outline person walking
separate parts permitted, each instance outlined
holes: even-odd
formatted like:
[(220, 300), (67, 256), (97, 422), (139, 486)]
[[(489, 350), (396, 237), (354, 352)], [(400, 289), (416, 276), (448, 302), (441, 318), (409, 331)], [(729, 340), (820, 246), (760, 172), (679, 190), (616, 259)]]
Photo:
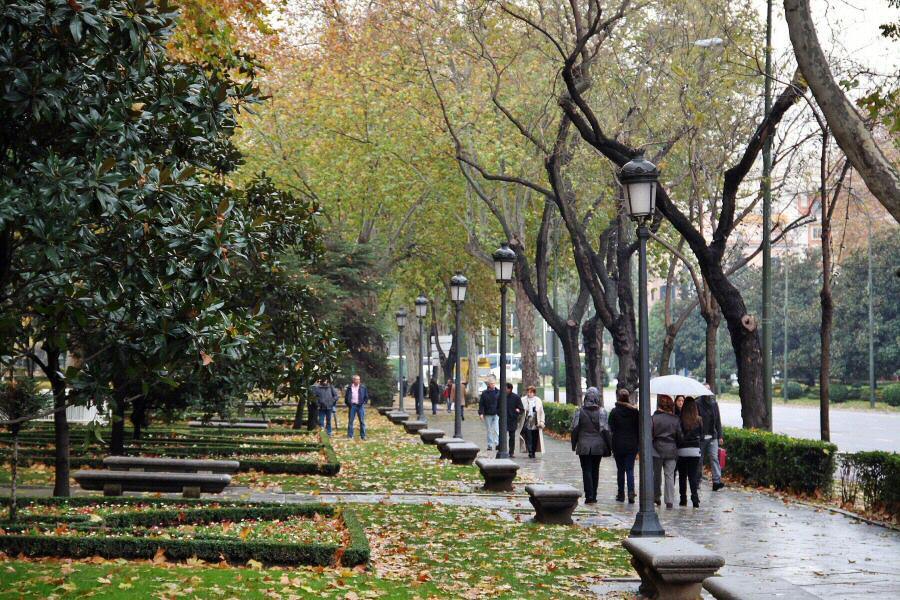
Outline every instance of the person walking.
[(683, 395), (677, 395), (675, 398), (675, 407), (674, 412), (675, 416), (680, 416), (682, 408), (685, 402), (686, 397)]
[(411, 386), (409, 390), (409, 395), (414, 401), (414, 411), (417, 415), (420, 414), (420, 408), (424, 412), (424, 405), (420, 407), (420, 399), (424, 403), (424, 398), (421, 399), (418, 397), (420, 380), (420, 376), (417, 375)]
[(317, 418), (319, 428), (326, 428), (327, 435), (332, 436), (332, 414), (338, 400), (338, 392), (330, 383), (328, 378), (321, 378), (311, 389), (311, 394), (315, 397), (318, 416)]
[(496, 386), (492, 377), (487, 383), (487, 388), (480, 394), (478, 412), (481, 419), (485, 424), (487, 440), (487, 450), (490, 451), (495, 449), (499, 443), (499, 411), (500, 391)]
[(630, 400), (630, 394), (627, 389), (621, 388), (616, 392), (616, 405), (610, 412), (608, 421), (612, 436), (612, 450), (617, 470), (617, 490), (616, 501), (624, 502), (627, 481), (628, 502), (632, 505), (635, 501), (634, 464), (639, 448), (639, 436), (640, 424), (639, 411)]
[(517, 435), (520, 420), (525, 411), (521, 397), (513, 391), (513, 386), (510, 382), (506, 384), (507, 394), (506, 398), (507, 420), (507, 431), (503, 434), (508, 436), (508, 450), (510, 458), (514, 457), (515, 453)]
[(708, 460), (711, 468), (712, 478), (712, 489), (715, 493), (726, 486), (721, 479), (721, 467), (719, 461), (719, 448), (724, 444), (723, 433), (719, 408), (714, 396), (710, 395), (699, 397), (697, 405), (703, 428), (698, 466), (700, 480), (703, 480), (703, 462)]
[(581, 467), (585, 497), (585, 504), (593, 504), (597, 502), (597, 493), (599, 481), (599, 469), (602, 457), (611, 455), (611, 442), (607, 414), (603, 406), (602, 396), (597, 387), (589, 387), (585, 394), (583, 405), (575, 414), (572, 425), (571, 436), (572, 449), (578, 455)]
[(680, 415), (681, 435), (677, 443), (677, 460), (679, 479), (680, 506), (687, 506), (686, 491), (686, 485), (689, 480), (693, 508), (699, 508), (699, 475), (700, 449), (703, 428), (696, 401), (693, 397), (687, 397), (684, 401)]
[(353, 374), (351, 384), (346, 387), (345, 394), (345, 403), (349, 409), (348, 425), (347, 434), (349, 439), (353, 439), (354, 435), (354, 421), (358, 416), (360, 427), (360, 440), (366, 440), (365, 405), (369, 399), (368, 392), (366, 386), (362, 384), (359, 374)]
[(451, 413), (453, 409), (453, 403), (455, 398), (454, 391), (454, 381), (449, 377), (442, 391), (443, 397), (447, 403), (447, 414)]
[(680, 421), (674, 414), (674, 403), (671, 397), (666, 395), (658, 395), (657, 408), (651, 420), (652, 430), (655, 504), (660, 505), (663, 476), (665, 477), (664, 498), (667, 510), (674, 507), (674, 472), (677, 460), (677, 442), (680, 435)]
[(441, 400), (441, 389), (435, 378), (432, 376), (429, 381), (428, 388), (428, 393), (432, 408), (432, 414), (437, 415), (437, 408)]
[(525, 448), (529, 458), (536, 458), (536, 454), (543, 451), (543, 442), (542, 431), (545, 426), (545, 417), (542, 400), (536, 394), (536, 390), (535, 386), (528, 386), (526, 396), (522, 399), (524, 414), (525, 416), (521, 428), (525, 443)]

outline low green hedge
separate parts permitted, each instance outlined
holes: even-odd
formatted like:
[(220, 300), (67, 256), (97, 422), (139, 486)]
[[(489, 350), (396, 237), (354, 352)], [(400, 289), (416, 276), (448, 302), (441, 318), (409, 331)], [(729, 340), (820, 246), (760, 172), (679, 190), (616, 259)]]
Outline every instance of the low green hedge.
[(728, 454), (727, 471), (753, 485), (771, 486), (777, 489), (810, 494), (820, 492), (826, 495), (830, 493), (835, 470), (836, 445), (816, 440), (800, 439), (758, 430), (753, 430), (725, 427), (724, 432), (725, 444)]
[(794, 381), (788, 381), (786, 385), (787, 385), (787, 397), (789, 400), (794, 399), (798, 399), (802, 397), (804, 392), (804, 387), (801, 383)]
[(545, 416), (545, 426), (547, 430), (562, 435), (570, 434), (574, 415), (578, 408), (576, 405), (547, 402), (543, 404)]
[(884, 402), (891, 406), (900, 406), (900, 383), (891, 383), (893, 384), (888, 384), (882, 387), (881, 391)]
[(900, 515), (900, 454), (880, 451), (870, 451), (866, 452), (840, 454), (841, 468), (841, 491), (842, 501), (851, 505), (855, 504), (858, 494), (862, 494), (863, 505), (867, 511), (884, 511), (895, 517)]

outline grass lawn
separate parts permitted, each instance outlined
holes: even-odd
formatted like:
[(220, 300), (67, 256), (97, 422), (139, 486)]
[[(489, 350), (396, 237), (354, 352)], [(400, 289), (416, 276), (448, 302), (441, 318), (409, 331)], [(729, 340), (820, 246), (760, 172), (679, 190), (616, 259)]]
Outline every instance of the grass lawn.
[(627, 532), (521, 523), (515, 516), (488, 510), (425, 504), (420, 506), (381, 504), (357, 507), (372, 548), (372, 561), (368, 569), (306, 567), (263, 569), (188, 561), (189, 565), (149, 561), (104, 560), (96, 557), (85, 561), (0, 559), (0, 599), (11, 598), (302, 598), (311, 597), (357, 599), (362, 598), (492, 597), (577, 598), (586, 596), (587, 586), (602, 577), (632, 575), (626, 553), (618, 543)]

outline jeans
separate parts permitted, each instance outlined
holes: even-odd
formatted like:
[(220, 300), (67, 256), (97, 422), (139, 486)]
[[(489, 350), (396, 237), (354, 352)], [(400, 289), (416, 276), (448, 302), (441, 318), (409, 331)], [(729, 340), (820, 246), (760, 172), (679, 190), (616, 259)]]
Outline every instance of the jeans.
[(360, 438), (365, 441), (366, 437), (365, 412), (364, 405), (358, 404), (351, 404), (349, 408), (348, 427), (347, 432), (348, 438), (352, 439), (354, 436), (354, 420), (358, 414), (360, 426)]
[(527, 451), (530, 458), (534, 458), (535, 456), (537, 443), (539, 438), (539, 429), (530, 429), (524, 428), (522, 432), (525, 439)]
[(484, 421), (486, 429), (487, 439), (487, 445), (489, 449), (498, 447), (499, 441), (499, 415), (484, 415)]
[(663, 481), (663, 474), (665, 478), (664, 497), (666, 505), (674, 504), (674, 496), (675, 492), (674, 485), (674, 474), (676, 463), (676, 458), (667, 458), (653, 457), (654, 479), (654, 497), (656, 502), (660, 502), (661, 496), (661, 489)]
[(686, 491), (688, 480), (690, 485), (691, 497), (694, 502), (699, 502), (699, 496), (698, 491), (699, 485), (700, 457), (679, 457), (677, 461), (679, 476), (679, 494), (682, 499), (686, 498)]
[(579, 455), (579, 459), (581, 466), (585, 498), (586, 501), (596, 501), (599, 481), (599, 469), (602, 457), (599, 455)]
[(707, 457), (710, 463), (712, 475), (712, 480), (714, 484), (721, 482), (721, 469), (718, 456), (719, 452), (718, 439), (714, 438), (706, 439), (701, 440), (701, 453), (697, 468), (698, 470), (699, 480), (703, 480), (703, 464)]
[(618, 453), (614, 454), (617, 471), (617, 492), (618, 496), (624, 496), (625, 492), (625, 485), (627, 479), (627, 491), (629, 497), (635, 497), (634, 472), (634, 465), (636, 457), (636, 453)]
[[(320, 428), (325, 427), (326, 431), (329, 436), (332, 434), (332, 413), (331, 409), (320, 409), (318, 412), (318, 423)], [(327, 420), (327, 426), (325, 425)]]

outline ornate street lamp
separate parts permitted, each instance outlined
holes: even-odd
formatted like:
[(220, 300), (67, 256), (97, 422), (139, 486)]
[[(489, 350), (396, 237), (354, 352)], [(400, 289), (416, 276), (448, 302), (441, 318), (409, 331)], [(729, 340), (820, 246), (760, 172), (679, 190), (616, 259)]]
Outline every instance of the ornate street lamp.
[(417, 370), (419, 383), (416, 391), (417, 399), (416, 413), (419, 420), (424, 420), (424, 378), (423, 359), (424, 343), (424, 320), (427, 315), (428, 305), (428, 299), (421, 294), (415, 301), (415, 310), (419, 326), (419, 341), (418, 364)]
[[(455, 414), (454, 437), (462, 438), (462, 408), (460, 338), (460, 317), (462, 306), (465, 300), (468, 284), (468, 280), (459, 271), (450, 279), (450, 286), (451, 300), (455, 306), (455, 331), (454, 335), (456, 340), (455, 388)], [(470, 377), (471, 375), (471, 364), (470, 366)]]
[(402, 308), (395, 312), (396, 323), (398, 328), (398, 388), (400, 397), (399, 400), (399, 411), (404, 412), (403, 367), (403, 330), (407, 324), (407, 313), (406, 309)]
[(639, 494), (641, 503), (629, 536), (638, 537), (663, 536), (664, 532), (655, 509), (653, 495), (652, 447), (651, 432), (651, 417), (649, 383), (650, 379), (647, 286), (647, 265), (646, 246), (649, 235), (648, 225), (654, 214), (659, 171), (655, 165), (645, 159), (642, 152), (619, 170), (619, 179), (625, 191), (625, 210), (631, 219), (637, 223), (637, 234), (639, 241), (639, 308), (640, 386), (639, 390), (640, 432)]
[(506, 375), (507, 336), (506, 321), (507, 310), (506, 301), (507, 286), (512, 281), (516, 254), (505, 241), (492, 255), (496, 282), (500, 284), (501, 300), (500, 349), (500, 410), (499, 421), (500, 437), (497, 458), (509, 458)]

